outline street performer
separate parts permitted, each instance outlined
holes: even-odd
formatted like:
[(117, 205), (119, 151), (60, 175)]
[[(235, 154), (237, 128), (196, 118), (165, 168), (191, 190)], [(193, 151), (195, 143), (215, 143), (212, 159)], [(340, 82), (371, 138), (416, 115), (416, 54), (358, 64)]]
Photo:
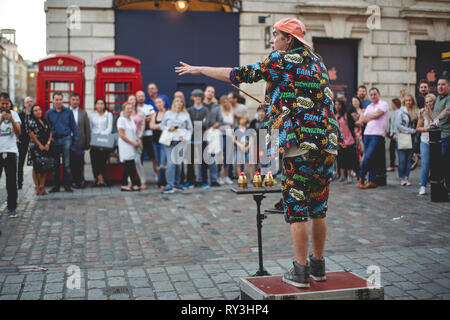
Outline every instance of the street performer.
[[(327, 231), (326, 221), (327, 203), (334, 159), (337, 153), (338, 145), (344, 145), (334, 113), (332, 92), (329, 86), (329, 79), (327, 69), (321, 58), (304, 38), (306, 28), (300, 20), (293, 18), (285, 18), (273, 25), (273, 35), (271, 41), (273, 51), (263, 62), (235, 68), (223, 67), (192, 66), (182, 62), (174, 70), (180, 75), (190, 74), (206, 76), (235, 84), (256, 82), (260, 80), (266, 80), (265, 111), (264, 127), (270, 132), (278, 129), (279, 152), (283, 155), (282, 189), (285, 221), (290, 224), (290, 231), (296, 259), (290, 271), (284, 274), (283, 281), (300, 288), (308, 288), (310, 284), (310, 276), (316, 281), (326, 281), (325, 262), (323, 255)], [(311, 218), (311, 227), (313, 251), (308, 260), (308, 217)], [(272, 145), (268, 150), (269, 156)]]

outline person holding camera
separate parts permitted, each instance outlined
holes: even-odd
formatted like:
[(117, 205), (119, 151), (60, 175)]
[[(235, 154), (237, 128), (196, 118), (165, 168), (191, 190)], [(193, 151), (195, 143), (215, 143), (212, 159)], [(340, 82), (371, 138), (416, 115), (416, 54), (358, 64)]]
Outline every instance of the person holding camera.
[(21, 133), (21, 121), (19, 116), (15, 111), (11, 109), (12, 104), (8, 93), (2, 92), (0, 95), (0, 177), (4, 168), (6, 177), (7, 201), (8, 214), (9, 218), (13, 218), (17, 217), (17, 200), (18, 196), (17, 183), (17, 159), (18, 155), (17, 140)]

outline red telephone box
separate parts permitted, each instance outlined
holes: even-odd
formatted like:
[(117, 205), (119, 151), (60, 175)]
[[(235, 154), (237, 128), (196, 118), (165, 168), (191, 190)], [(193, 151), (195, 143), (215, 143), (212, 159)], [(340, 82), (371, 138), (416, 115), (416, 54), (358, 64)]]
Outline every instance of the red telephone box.
[[(127, 100), (129, 95), (133, 94), (142, 89), (141, 63), (140, 60), (128, 56), (120, 55), (115, 55), (98, 59), (95, 63), (96, 70), (95, 87), (95, 99), (100, 98), (104, 98), (107, 105), (107, 110), (113, 113), (114, 124), (113, 125), (113, 133), (117, 132), (116, 122), (119, 117), (122, 110), (122, 106)], [(123, 171), (123, 164), (112, 162), (111, 157), (106, 168), (106, 173), (107, 179), (115, 181), (121, 180)]]
[(52, 97), (53, 93), (58, 91), (63, 94), (63, 104), (68, 106), (71, 94), (76, 91), (80, 96), (80, 107), (84, 109), (84, 102), (85, 82), (84, 73), (85, 61), (78, 57), (66, 54), (57, 54), (53, 55), (50, 55), (42, 59), (38, 62), (37, 85), (36, 90), (36, 102), (42, 109), (44, 116), (46, 111), (52, 107)]

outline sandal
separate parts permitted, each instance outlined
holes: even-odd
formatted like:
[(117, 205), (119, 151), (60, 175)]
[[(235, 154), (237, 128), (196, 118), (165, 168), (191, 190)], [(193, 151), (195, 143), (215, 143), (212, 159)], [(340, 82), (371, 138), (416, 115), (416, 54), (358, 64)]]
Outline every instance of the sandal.
[(35, 194), (37, 195), (41, 195), (41, 191), (39, 186), (35, 186), (35, 189), (36, 193)]
[(42, 186), (40, 187), (41, 195), (47, 195), (48, 194), (45, 190), (45, 186)]
[(130, 192), (133, 190), (127, 187), (121, 187), (121, 191), (124, 192)]

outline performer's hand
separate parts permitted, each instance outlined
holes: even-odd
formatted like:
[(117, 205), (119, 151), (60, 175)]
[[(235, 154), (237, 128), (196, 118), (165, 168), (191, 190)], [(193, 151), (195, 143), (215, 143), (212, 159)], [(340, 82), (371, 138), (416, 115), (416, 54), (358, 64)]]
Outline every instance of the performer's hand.
[(201, 73), (198, 67), (189, 65), (181, 61), (179, 62), (182, 66), (175, 67), (175, 72), (179, 74), (180, 75), (190, 74), (194, 75), (198, 75)]

